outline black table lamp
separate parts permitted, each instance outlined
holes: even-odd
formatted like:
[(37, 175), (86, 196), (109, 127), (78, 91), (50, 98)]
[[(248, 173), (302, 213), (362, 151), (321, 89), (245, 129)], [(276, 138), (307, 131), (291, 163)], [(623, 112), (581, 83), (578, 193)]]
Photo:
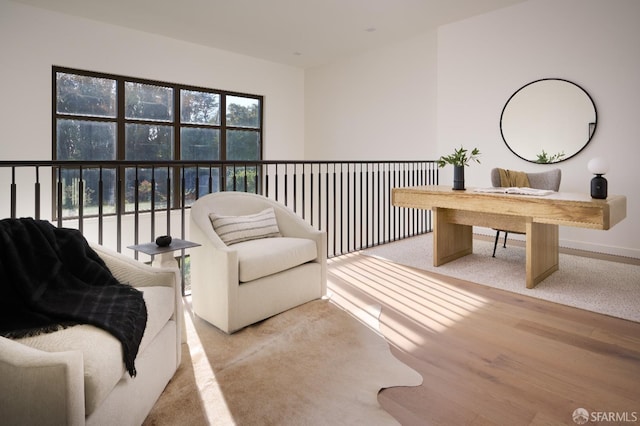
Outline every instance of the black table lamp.
[(602, 175), (606, 174), (609, 168), (608, 164), (603, 158), (597, 157), (590, 160), (588, 164), (588, 168), (590, 172), (596, 175), (591, 181), (591, 197), (595, 199), (606, 199), (608, 194), (608, 186), (607, 181)]

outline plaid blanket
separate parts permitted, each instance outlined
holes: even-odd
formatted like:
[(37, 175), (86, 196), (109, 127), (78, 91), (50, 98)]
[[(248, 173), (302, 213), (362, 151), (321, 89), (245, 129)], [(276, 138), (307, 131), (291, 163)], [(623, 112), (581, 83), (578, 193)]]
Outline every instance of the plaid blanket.
[(134, 363), (146, 325), (147, 311), (141, 292), (129, 285), (118, 283), (96, 252), (90, 248), (83, 235), (77, 230), (56, 227), (46, 221), (24, 218), (0, 220), (0, 335), (12, 338), (17, 338), (55, 330), (77, 324), (91, 324), (112, 333), (122, 343), (124, 364), (132, 378), (136, 375)]

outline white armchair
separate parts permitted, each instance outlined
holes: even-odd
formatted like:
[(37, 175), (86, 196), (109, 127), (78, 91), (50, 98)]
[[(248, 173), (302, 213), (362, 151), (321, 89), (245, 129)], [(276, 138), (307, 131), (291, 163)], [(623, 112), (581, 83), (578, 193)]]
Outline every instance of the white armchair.
[(14, 340), (0, 337), (0, 424), (15, 425), (137, 425), (142, 423), (180, 364), (181, 353), (183, 314), (179, 272), (176, 268), (154, 268), (99, 245), (90, 244), (120, 282), (130, 284), (143, 292), (148, 314), (147, 324), (136, 360), (137, 375), (132, 379), (123, 367), (121, 343), (104, 330), (84, 324), (51, 333)]
[[(191, 284), (193, 309), (197, 315), (227, 333), (231, 333), (249, 325), (309, 301), (323, 297), (326, 293), (326, 236), (324, 232), (317, 231), (285, 206), (271, 199), (259, 195), (240, 192), (221, 192), (203, 196), (192, 205), (190, 219), (190, 240), (203, 245), (191, 253)], [(273, 207), (281, 237), (261, 238), (227, 245), (215, 231), (210, 217), (210, 213), (230, 217), (252, 215)]]

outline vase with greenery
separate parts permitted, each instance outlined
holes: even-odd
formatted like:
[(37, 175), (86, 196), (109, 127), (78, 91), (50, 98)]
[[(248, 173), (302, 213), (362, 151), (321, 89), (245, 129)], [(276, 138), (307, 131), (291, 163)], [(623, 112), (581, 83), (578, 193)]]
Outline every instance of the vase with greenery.
[(454, 149), (453, 153), (447, 156), (441, 156), (438, 161), (438, 165), (440, 168), (444, 167), (448, 164), (454, 165), (454, 171), (453, 190), (465, 190), (464, 167), (469, 166), (472, 161), (480, 163), (479, 157), (481, 154), (477, 147), (470, 152), (462, 146), (458, 149)]

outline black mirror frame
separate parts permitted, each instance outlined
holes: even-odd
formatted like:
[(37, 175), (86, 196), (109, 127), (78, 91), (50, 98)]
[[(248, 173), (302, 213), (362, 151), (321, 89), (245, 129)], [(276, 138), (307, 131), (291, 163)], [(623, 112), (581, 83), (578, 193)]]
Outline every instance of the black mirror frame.
[[(598, 119), (597, 109), (594, 101), (587, 91), (579, 85), (571, 81), (560, 78), (543, 78), (531, 82), (524, 85), (517, 90), (509, 97), (502, 110), (500, 118), (500, 130), (501, 136), (505, 144), (512, 153), (523, 160), (529, 162), (536, 164), (555, 164), (560, 163), (574, 157), (584, 150), (588, 144), (592, 141), (597, 127)], [(547, 163), (543, 163), (530, 159), (525, 158), (516, 152), (514, 150), (509, 144), (506, 139), (503, 130), (503, 117), (506, 109), (512, 99), (520, 92), (527, 87), (540, 82), (549, 80), (566, 82), (567, 83), (577, 87), (588, 97), (593, 107), (595, 117), (594, 119), (593, 128), (591, 128), (589, 137), (581, 148), (571, 155), (556, 161)]]

